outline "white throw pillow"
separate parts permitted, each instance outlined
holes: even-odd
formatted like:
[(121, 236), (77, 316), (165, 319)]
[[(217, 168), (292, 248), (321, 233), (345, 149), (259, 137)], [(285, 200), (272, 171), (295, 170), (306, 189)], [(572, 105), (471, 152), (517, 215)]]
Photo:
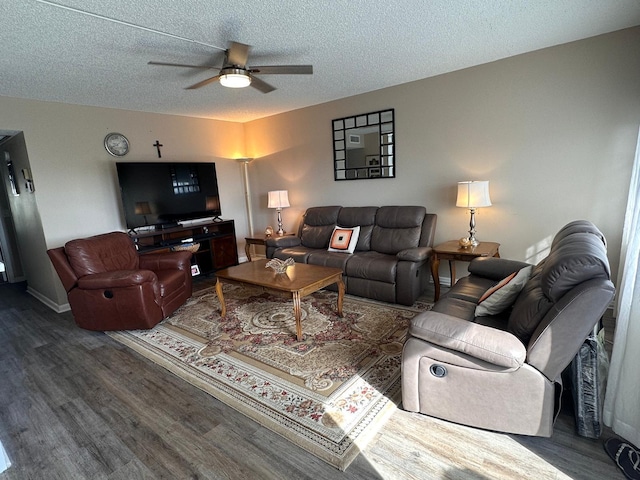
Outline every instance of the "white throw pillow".
[(475, 316), (482, 316), (495, 315), (503, 311), (512, 305), (515, 301), (518, 295), (522, 290), (530, 277), (533, 266), (528, 266), (520, 270), (516, 273), (510, 275), (487, 290), (480, 299), (475, 310)]
[(333, 231), (330, 241), (328, 251), (335, 252), (346, 253), (350, 254), (354, 252), (358, 241), (360, 230), (360, 226), (352, 227), (344, 227), (336, 226)]

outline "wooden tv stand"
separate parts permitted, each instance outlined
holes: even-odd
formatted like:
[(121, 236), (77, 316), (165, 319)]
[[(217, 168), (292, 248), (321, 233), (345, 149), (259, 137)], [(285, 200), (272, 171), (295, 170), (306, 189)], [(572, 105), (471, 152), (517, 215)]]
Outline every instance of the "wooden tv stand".
[(217, 221), (184, 226), (129, 233), (141, 254), (154, 253), (171, 250), (173, 248), (178, 248), (183, 245), (199, 244), (199, 248), (193, 255), (193, 263), (197, 264), (201, 274), (209, 274), (221, 269), (231, 266), (238, 265), (238, 257), (234, 221), (230, 220)]

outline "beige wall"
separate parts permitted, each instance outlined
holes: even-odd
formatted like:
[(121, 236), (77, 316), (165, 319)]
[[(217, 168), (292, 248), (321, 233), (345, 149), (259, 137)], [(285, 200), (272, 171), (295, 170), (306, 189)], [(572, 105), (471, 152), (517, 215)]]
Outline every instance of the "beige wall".
[[(634, 148), (640, 124), (640, 27), (551, 48), (468, 69), (247, 123), (247, 154), (256, 158), (250, 165), (255, 229), (275, 223), (275, 214), (266, 208), (266, 192), (272, 189), (288, 189), (291, 208), (283, 210), (285, 227), (292, 231), (305, 207), (316, 205), (359, 205), (418, 204), (439, 215), (436, 242), (463, 237), (468, 230), (469, 212), (455, 207), (456, 181), (489, 179), (493, 206), (479, 211), (477, 218), (477, 238), (500, 242), (502, 256), (537, 262), (556, 231), (568, 221), (585, 218), (594, 222), (607, 234), (613, 271), (617, 270), (623, 220)], [(397, 178), (334, 182), (332, 168), (331, 119), (394, 107), (396, 119)]]
[[(247, 231), (240, 165), (233, 159), (242, 156), (244, 148), (243, 125), (237, 123), (45, 102), (0, 97), (0, 129), (23, 131), (35, 186), (35, 197), (47, 248), (59, 246), (72, 238), (125, 229), (120, 203), (115, 166), (116, 159), (108, 154), (102, 145), (106, 133), (117, 131), (126, 135), (131, 143), (130, 153), (123, 159), (129, 161), (153, 161), (158, 159), (154, 144), (157, 139), (163, 144), (162, 161), (212, 161), (216, 163), (224, 218), (235, 219), (238, 233), (241, 239)], [(37, 296), (56, 305), (66, 305), (66, 295), (41, 245), (39, 255), (30, 255), (22, 259), (26, 271), (29, 288)], [(31, 243), (38, 236), (22, 229), (19, 242)]]
[[(248, 229), (240, 164), (232, 159), (244, 155), (255, 158), (249, 165), (252, 210), (256, 232), (276, 223), (274, 211), (267, 209), (267, 191), (288, 188), (291, 207), (283, 211), (286, 230), (293, 231), (304, 208), (316, 205), (363, 205), (418, 204), (439, 215), (436, 242), (462, 237), (468, 229), (469, 212), (455, 207), (456, 181), (476, 179), (489, 180), (494, 207), (482, 209), (477, 217), (478, 239), (500, 241), (502, 256), (536, 262), (556, 230), (570, 220), (584, 218), (594, 221), (608, 237), (612, 267), (617, 270), (628, 183), (640, 119), (640, 27), (502, 60), (497, 62), (242, 124), (0, 97), (0, 130), (23, 131), (37, 193), (35, 197), (47, 248), (60, 245), (72, 238), (123, 228), (113, 158), (102, 148), (103, 137), (112, 130), (127, 134), (132, 146), (126, 160), (156, 160), (155, 139), (163, 143), (163, 160), (215, 161), (220, 179), (223, 217), (235, 219), (240, 249)], [(388, 108), (396, 109), (397, 178), (334, 182), (332, 166), (331, 119)], [(37, 278), (27, 278), (29, 286), (56, 305), (67, 301), (53, 269), (41, 253), (27, 272), (37, 272)]]

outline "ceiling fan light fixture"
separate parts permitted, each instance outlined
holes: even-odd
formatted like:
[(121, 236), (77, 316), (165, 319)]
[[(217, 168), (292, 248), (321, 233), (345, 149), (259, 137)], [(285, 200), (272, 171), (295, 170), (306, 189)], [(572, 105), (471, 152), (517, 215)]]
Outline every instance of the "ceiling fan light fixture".
[(226, 87), (231, 88), (241, 88), (248, 87), (251, 83), (251, 78), (248, 73), (244, 70), (235, 68), (228, 68), (222, 70), (220, 74), (220, 84)]

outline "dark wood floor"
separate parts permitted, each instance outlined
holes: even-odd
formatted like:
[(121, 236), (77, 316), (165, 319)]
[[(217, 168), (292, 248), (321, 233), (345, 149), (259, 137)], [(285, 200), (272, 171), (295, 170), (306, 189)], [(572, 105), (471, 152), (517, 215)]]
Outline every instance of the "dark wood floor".
[(338, 471), (118, 343), (105, 334), (77, 329), (70, 313), (56, 314), (26, 293), (22, 285), (0, 284), (0, 441), (12, 465), (0, 475), (0, 480), (27, 479), (441, 479), (521, 479), (525, 478), (624, 479), (602, 448), (602, 441), (575, 436), (571, 411), (561, 413), (552, 439), (514, 436), (482, 431), (399, 410), (345, 472)]

